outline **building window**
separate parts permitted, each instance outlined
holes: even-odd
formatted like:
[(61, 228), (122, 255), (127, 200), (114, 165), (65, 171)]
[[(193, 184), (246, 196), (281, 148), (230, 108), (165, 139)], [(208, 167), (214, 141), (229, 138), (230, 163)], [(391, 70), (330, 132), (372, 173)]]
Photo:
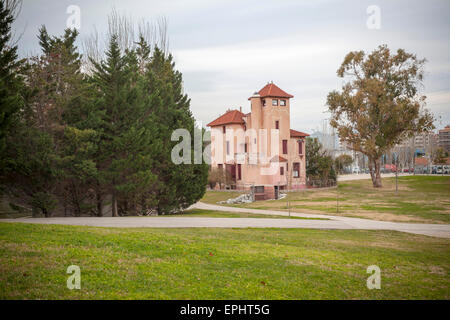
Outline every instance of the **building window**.
[(289, 169), (288, 171), (289, 165), (288, 167), (288, 162), (286, 162), (286, 170), (288, 173)]
[(254, 189), (254, 193), (264, 193), (264, 186), (257, 186), (253, 187)]
[(272, 99), (272, 106), (278, 106), (278, 100), (276, 99)]
[(295, 178), (299, 178), (300, 168), (300, 163), (294, 162), (293, 165), (293, 177)]
[(280, 100), (280, 106), (286, 106), (286, 100)]
[(237, 165), (238, 173), (238, 180), (241, 180), (241, 164), (239, 164)]
[(230, 153), (230, 146), (229, 141), (226, 141), (226, 152), (228, 156)]
[(223, 126), (223, 132), (225, 135), (226, 131), (226, 126)]
[(275, 129), (279, 129), (279, 121), (277, 121), (279, 120), (275, 121)]
[(299, 155), (303, 155), (303, 141), (301, 140), (298, 141), (299, 151)]
[(223, 170), (223, 164), (218, 164), (218, 168), (219, 170)]
[(248, 152), (247, 149), (248, 151), (247, 143), (245, 143), (244, 146), (244, 152), (247, 153)]
[(287, 140), (282, 140), (282, 144), (283, 154), (287, 154), (288, 153)]
[(266, 100), (264, 99), (262, 99), (262, 106), (266, 106)]
[(280, 169), (280, 175), (284, 175), (284, 167), (281, 166)]

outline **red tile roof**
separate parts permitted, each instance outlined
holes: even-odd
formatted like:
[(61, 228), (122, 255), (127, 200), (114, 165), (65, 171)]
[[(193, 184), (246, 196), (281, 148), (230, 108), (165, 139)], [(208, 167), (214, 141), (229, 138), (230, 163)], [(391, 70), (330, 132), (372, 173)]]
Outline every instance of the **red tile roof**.
[(424, 166), (428, 165), (428, 159), (423, 157), (417, 157), (419, 158), (415, 158), (415, 164), (418, 165), (422, 165)]
[(222, 125), (235, 123), (238, 124), (244, 124), (244, 122), (243, 118), (245, 115), (241, 112), (237, 110), (230, 110), (218, 118), (206, 125), (211, 127), (216, 126), (220, 126)]
[(309, 134), (302, 132), (291, 129), (290, 130), (290, 136), (293, 137), (304, 137), (309, 136)]
[(272, 162), (287, 162), (287, 159), (284, 158), (278, 155), (279, 156), (275, 156), (269, 161)]
[(291, 95), (287, 93), (274, 84), (273, 83), (269, 83), (265, 86), (258, 92), (261, 97), (261, 98), (266, 97), (270, 97), (289, 98), (293, 98), (293, 95)]

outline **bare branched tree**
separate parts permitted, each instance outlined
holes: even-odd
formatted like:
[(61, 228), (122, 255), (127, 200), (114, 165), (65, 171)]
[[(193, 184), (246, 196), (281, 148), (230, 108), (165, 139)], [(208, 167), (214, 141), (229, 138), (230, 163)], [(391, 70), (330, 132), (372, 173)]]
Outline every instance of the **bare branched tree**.
[[(10, 13), (15, 21), (20, 13), (22, 8), (22, 0), (4, 0), (5, 6), (10, 12)], [(12, 34), (9, 45), (12, 47), (17, 45), (20, 40), (25, 32), (26, 26), (25, 26), (21, 32), (17, 33), (13, 31)]]
[(132, 17), (118, 12), (114, 7), (108, 17), (108, 29), (106, 34), (100, 35), (95, 27), (92, 33), (84, 39), (82, 45), (84, 56), (83, 70), (88, 73), (92, 70), (92, 65), (91, 61), (100, 62), (104, 57), (105, 48), (109, 45), (109, 41), (113, 35), (117, 36), (120, 50), (123, 52), (135, 49), (136, 45), (141, 37), (145, 40), (152, 50), (157, 47), (167, 55), (169, 50), (168, 29), (168, 23), (166, 17), (160, 17), (155, 21), (150, 21), (142, 19), (136, 24)]
[(157, 45), (161, 51), (162, 50), (165, 54), (168, 54), (169, 47), (168, 30), (168, 22), (166, 18), (164, 17), (160, 17), (157, 22), (157, 29), (159, 38), (157, 40)]
[(156, 28), (155, 24), (148, 21), (144, 19), (142, 19), (138, 24), (138, 33), (139, 37), (142, 37), (149, 45), (154, 44), (157, 38), (156, 35)]
[(20, 13), (22, 6), (22, 0), (4, 0), (4, 1), (6, 7), (10, 12), (14, 19), (15, 20)]
[(108, 27), (107, 40), (111, 39), (112, 36), (116, 35), (118, 39), (119, 47), (123, 53), (126, 49), (130, 50), (133, 49), (135, 44), (134, 37), (135, 39), (134, 25), (131, 17), (127, 17), (126, 15), (118, 13), (114, 7), (108, 17)]
[(83, 72), (90, 72), (93, 67), (92, 61), (97, 63), (101, 61), (102, 57), (102, 51), (99, 44), (99, 34), (95, 26), (94, 26), (92, 31), (90, 35), (85, 38), (82, 42), (82, 49), (84, 54), (83, 57)]

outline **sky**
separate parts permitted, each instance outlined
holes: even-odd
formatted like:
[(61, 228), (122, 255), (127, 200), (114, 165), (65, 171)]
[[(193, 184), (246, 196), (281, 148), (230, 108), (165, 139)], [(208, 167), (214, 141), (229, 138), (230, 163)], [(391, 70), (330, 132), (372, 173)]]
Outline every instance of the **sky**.
[(183, 74), (185, 92), (191, 99), (191, 109), (195, 118), (204, 126), (228, 110), (242, 108), (244, 112), (251, 112), (248, 97), (271, 81), (295, 97), (291, 101), (291, 128), (309, 133), (322, 128), (323, 120), (329, 118), (325, 104), (327, 93), (342, 87), (342, 79), (337, 77), (336, 72), (348, 52), (363, 50), (368, 53), (385, 43), (392, 50), (403, 49), (427, 60), (422, 94), (427, 95), (427, 106), (437, 118), (434, 126), (441, 128), (450, 123), (450, 0), (413, 1), (409, 0), (372, 1), (302, 0), (239, 0), (168, 0), (162, 1), (136, 0), (23, 0), (22, 10), (12, 29), (19, 36), (19, 53), (24, 56), (39, 53), (37, 33), (39, 27), (44, 24), (52, 35), (61, 35), (71, 14), (66, 12), (69, 6), (76, 5), (80, 10), (80, 42), (91, 34), (94, 28), (101, 34), (107, 31), (107, 17), (113, 8), (136, 21), (145, 20), (152, 22), (162, 16), (168, 20), (169, 50), (173, 54), (177, 69)]

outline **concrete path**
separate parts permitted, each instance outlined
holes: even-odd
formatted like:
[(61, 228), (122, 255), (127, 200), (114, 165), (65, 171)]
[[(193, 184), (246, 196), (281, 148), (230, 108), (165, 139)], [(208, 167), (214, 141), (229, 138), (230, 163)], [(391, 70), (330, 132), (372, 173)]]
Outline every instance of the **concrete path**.
[[(0, 222), (17, 222), (43, 224), (75, 225), (82, 226), (111, 227), (136, 228), (139, 227), (164, 228), (202, 228), (206, 227), (213, 228), (306, 228), (331, 229), (347, 229), (347, 226), (337, 221), (305, 220), (294, 219), (238, 218), (217, 218), (195, 217), (83, 217), (79, 218), (71, 217), (56, 217), (54, 218), (30, 218), (8, 219), (1, 219)], [(323, 223), (316, 223), (319, 221)]]
[[(371, 178), (370, 174), (360, 173), (358, 174), (354, 173), (356, 174), (348, 174), (338, 175), (338, 181), (349, 181), (356, 180), (371, 179)], [(395, 173), (382, 173), (380, 178), (384, 178), (395, 177)], [(398, 176), (406, 176), (411, 175), (408, 173), (399, 173)]]
[[(409, 223), (389, 222), (357, 218), (327, 215), (291, 212), (290, 215), (297, 217), (330, 219), (329, 221), (323, 220), (309, 220), (314, 225), (331, 225), (330, 221), (339, 223), (335, 229), (354, 229), (377, 230), (392, 230), (445, 238), (450, 238), (450, 224), (429, 224)], [(258, 214), (289, 216), (289, 213), (285, 211), (267, 210), (243, 208), (215, 205), (199, 202), (190, 207), (191, 208), (220, 211), (235, 212), (240, 212)], [(304, 221), (306, 225), (308, 220), (300, 220), (294, 219), (289, 221)]]
[[(450, 225), (405, 223), (386, 222), (354, 218), (313, 214), (291, 213), (291, 216), (314, 218), (324, 218), (329, 220), (276, 219), (256, 218), (218, 218), (196, 217), (89, 217), (76, 217), (34, 218), (0, 219), (0, 222), (14, 222), (48, 224), (71, 225), (105, 227), (123, 227), (178, 228), (209, 227), (220, 228), (301, 228), (324, 229), (354, 229), (377, 230), (392, 230), (424, 235), (446, 238), (450, 238)], [(216, 205), (212, 205), (199, 202), (190, 207), (193, 208), (232, 212), (241, 212), (262, 214), (287, 216), (289, 212), (229, 207)]]
[[(347, 181), (356, 180), (371, 179), (371, 178), (370, 174), (361, 173), (359, 174), (347, 174), (339, 175), (338, 177), (338, 181)], [(395, 177), (395, 173), (381, 173), (381, 178), (384, 178)], [(400, 177), (405, 176), (413, 176), (413, 174), (411, 173), (398, 173), (399, 178)], [(442, 174), (437, 175), (435, 174), (416, 174), (419, 176), (442, 176)], [(448, 174), (444, 174), (444, 176), (449, 176)]]

